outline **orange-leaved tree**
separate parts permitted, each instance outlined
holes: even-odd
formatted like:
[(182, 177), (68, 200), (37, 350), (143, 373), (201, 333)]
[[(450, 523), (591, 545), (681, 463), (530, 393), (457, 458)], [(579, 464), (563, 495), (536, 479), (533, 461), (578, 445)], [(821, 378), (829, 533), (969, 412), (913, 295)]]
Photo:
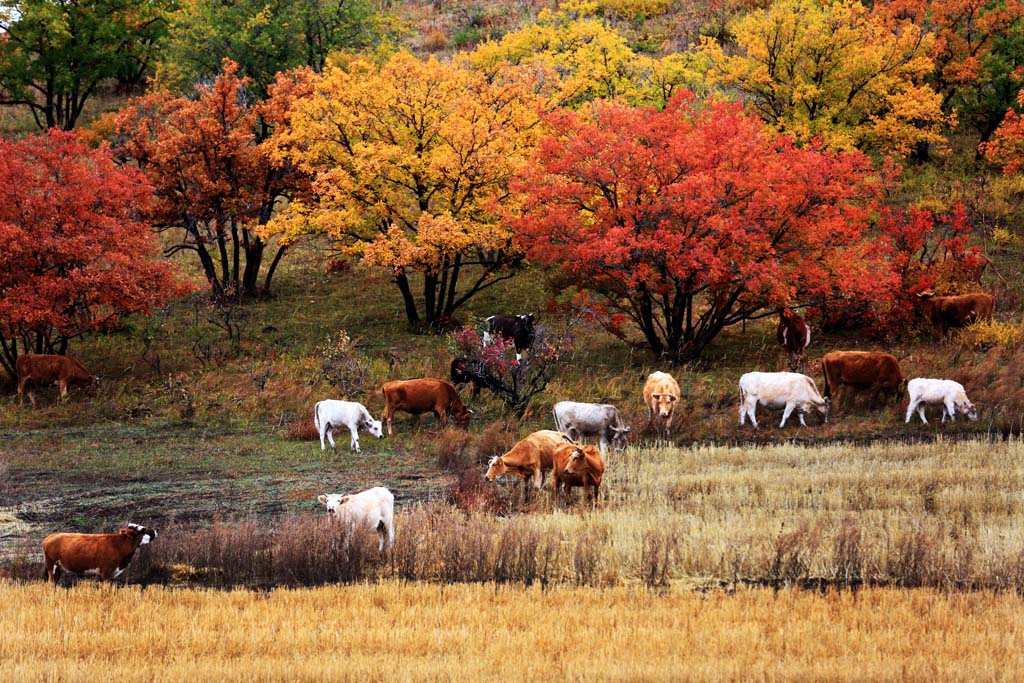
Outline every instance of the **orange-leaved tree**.
[(160, 91), (130, 100), (125, 107), (97, 125), (98, 132), (109, 134), (118, 159), (137, 163), (153, 185), (157, 194), (151, 219), (159, 230), (180, 232), (181, 239), (166, 252), (194, 251), (216, 299), (230, 293), (256, 295), (269, 290), (276, 269), (288, 246), (280, 243), (260, 284), (260, 273), (269, 244), (256, 229), (268, 222), (281, 199), (303, 197), (309, 190), (308, 178), (290, 165), (272, 162), (264, 141), (272, 128), (286, 124), (289, 101), (308, 92), (313, 72), (301, 69), (281, 75), (266, 101), (253, 102), (246, 89), (247, 80), (237, 75), (237, 65), (225, 59), (222, 72), (211, 85), (199, 86), (197, 98), (175, 97)]
[[(507, 195), (507, 180), (522, 164), (533, 142), (538, 116), (534, 84), (512, 70), (493, 80), (459, 62), (444, 63), (399, 52), (380, 64), (357, 58), (326, 68), (310, 96), (297, 101), (291, 112), (291, 124), (273, 135), (278, 160), (296, 165), (313, 177), (314, 202), (294, 201), (266, 227), (264, 234), (275, 234), (286, 244), (307, 231), (329, 235), (348, 253), (362, 258), (363, 264), (389, 269), (402, 296), (409, 324), (436, 327), (476, 293), (512, 276), (521, 259), (510, 232), (498, 220), (497, 204)], [(415, 273), (422, 277), (422, 300), (417, 302), (410, 276)]]
[(698, 106), (688, 94), (675, 96), (663, 111), (602, 101), (579, 113), (560, 111), (547, 118), (552, 134), (540, 140), (537, 156), (513, 185), (519, 194), (508, 215), (531, 259), (556, 269), (565, 281), (589, 294), (610, 330), (622, 332), (631, 323), (655, 354), (679, 361), (694, 360), (724, 328), (788, 303), (816, 301), (832, 296), (865, 295), (889, 282), (885, 265), (869, 258), (865, 236), (874, 203), (881, 195), (882, 177), (861, 152), (833, 152), (798, 146), (734, 104), (716, 102)]
[(702, 49), (712, 65), (709, 75), (723, 87), (739, 91), (766, 123), (804, 142), (820, 136), (830, 148), (843, 149), (871, 149), (905, 156), (921, 143), (943, 143), (943, 128), (949, 120), (941, 111), (941, 97), (924, 81), (934, 70), (929, 54), (935, 38), (907, 19), (894, 26), (890, 18), (879, 16), (855, 0), (777, 0), (769, 7), (738, 18), (729, 25), (739, 49), (727, 51), (715, 40), (707, 40)]
[(16, 141), (0, 140), (0, 241), (4, 246), (0, 255), (0, 364), (13, 378), (16, 358), (22, 353), (65, 353), (70, 340), (87, 333), (114, 327), (121, 316), (132, 313), (146, 313), (188, 290), (171, 263), (159, 258), (156, 240), (144, 218), (153, 190), (138, 169), (117, 167), (106, 148), (91, 150), (72, 134), (51, 129), (49, 133)]

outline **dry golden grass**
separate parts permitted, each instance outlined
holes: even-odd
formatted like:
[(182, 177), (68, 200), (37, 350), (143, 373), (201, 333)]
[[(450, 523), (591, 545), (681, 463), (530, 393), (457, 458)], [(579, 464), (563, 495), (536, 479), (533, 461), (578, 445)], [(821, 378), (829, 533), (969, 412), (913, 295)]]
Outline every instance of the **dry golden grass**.
[(70, 590), (0, 582), (0, 680), (7, 681), (361, 681), (682, 681), (691, 680), (936, 681), (1020, 680), (1024, 675), (1024, 603), (1017, 595), (983, 592), (964, 594), (876, 589), (853, 593), (744, 590), (734, 593), (653, 592), (638, 590), (525, 589), (482, 585), (441, 585), (388, 583), (264, 593), (122, 588), (82, 584)]

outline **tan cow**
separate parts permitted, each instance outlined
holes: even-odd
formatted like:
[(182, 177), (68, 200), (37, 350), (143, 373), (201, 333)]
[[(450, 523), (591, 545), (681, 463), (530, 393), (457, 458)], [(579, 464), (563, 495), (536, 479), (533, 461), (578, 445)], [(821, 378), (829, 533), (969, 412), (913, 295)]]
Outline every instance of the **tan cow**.
[(444, 422), (451, 414), (460, 426), (465, 427), (473, 412), (462, 403), (455, 387), (450, 381), (428, 378), (408, 380), (387, 382), (382, 387), (385, 404), (382, 421), (387, 430), (388, 436), (392, 435), (392, 419), (395, 412), (401, 410), (417, 415), (427, 412), (432, 412), (438, 422)]
[(660, 421), (659, 432), (664, 431), (665, 438), (669, 438), (673, 413), (681, 395), (679, 385), (671, 375), (667, 373), (657, 371), (649, 375), (643, 390), (644, 400), (649, 410), (649, 426), (655, 424), (655, 416)]
[(552, 430), (541, 430), (533, 433), (518, 442), (506, 454), (492, 458), (485, 476), (487, 482), (508, 474), (522, 478), (524, 482), (524, 489), (528, 489), (532, 481), (534, 489), (542, 488), (545, 473), (553, 469), (553, 456), (556, 447), (564, 443), (566, 439), (565, 434)]
[(568, 493), (572, 487), (583, 487), (587, 496), (592, 502), (596, 503), (605, 467), (599, 449), (595, 446), (564, 443), (555, 448), (553, 455), (554, 498), (556, 503), (560, 489)]
[[(23, 405), (25, 389), (31, 385), (46, 386), (54, 383), (58, 383), (61, 399), (65, 399), (70, 385), (90, 385), (99, 379), (88, 371), (80, 361), (73, 357), (53, 354), (25, 354), (17, 358), (15, 367), (18, 380), (18, 389), (19, 405)], [(28, 394), (32, 406), (36, 406), (34, 394), (29, 387)]]
[(65, 571), (81, 575), (95, 575), (105, 580), (118, 577), (130, 563), (138, 546), (147, 544), (157, 536), (156, 530), (136, 524), (129, 524), (115, 533), (101, 534), (57, 533), (47, 536), (42, 543), (46, 571), (49, 579), (56, 583)]

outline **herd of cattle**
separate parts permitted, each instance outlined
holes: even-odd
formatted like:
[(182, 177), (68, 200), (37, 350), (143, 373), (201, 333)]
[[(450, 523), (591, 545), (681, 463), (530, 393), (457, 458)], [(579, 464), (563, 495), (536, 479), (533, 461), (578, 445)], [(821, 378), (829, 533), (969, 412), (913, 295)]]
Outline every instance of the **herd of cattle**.
[[(813, 378), (796, 372), (748, 372), (739, 378), (739, 427), (748, 419), (755, 428), (757, 406), (783, 410), (781, 429), (795, 410), (802, 426), (807, 412), (817, 412), (826, 423), (832, 405), (837, 405), (840, 391), (866, 391), (873, 406), (881, 395), (898, 397), (905, 387), (910, 397), (905, 419), (909, 423), (915, 411), (926, 424), (925, 405), (942, 406), (942, 422), (959, 414), (976, 421), (977, 413), (961, 385), (953, 380), (921, 378), (905, 380), (895, 356), (884, 352), (832, 351), (820, 360), (825, 395), (820, 394)], [(508, 452), (490, 459), (485, 477), (488, 482), (508, 474), (522, 479), (526, 490), (542, 488), (546, 473), (552, 472), (554, 497), (580, 486), (592, 503), (597, 501), (609, 449), (618, 452), (625, 448), (630, 430), (614, 405), (561, 401), (553, 405), (554, 430), (538, 430), (516, 443)], [(459, 398), (457, 384), (472, 383), (475, 397), (483, 382), (465, 359), (453, 359), (450, 380), (427, 378), (386, 382), (381, 388), (385, 405), (381, 420), (376, 420), (362, 403), (326, 399), (315, 404), (312, 417), (324, 451), (326, 439), (334, 449), (334, 429), (349, 429), (351, 450), (358, 451), (360, 429), (378, 438), (393, 434), (392, 421), (397, 410), (416, 415), (431, 412), (439, 424), (452, 418), (463, 428), (474, 413)], [(43, 548), (47, 577), (56, 583), (64, 572), (111, 578), (123, 573), (138, 547), (156, 538), (155, 530), (131, 523), (114, 534), (55, 533), (44, 539)], [(375, 531), (379, 536), (378, 552), (394, 542), (394, 495), (384, 487), (377, 487), (354, 494), (324, 494), (317, 497), (332, 519)], [(89, 384), (96, 380), (78, 360), (68, 356), (28, 354), (17, 359), (19, 403), (28, 386), (58, 384), (63, 399), (70, 384)], [(924, 312), (942, 337), (951, 328), (992, 318), (993, 299), (988, 293), (938, 298), (927, 292), (921, 295)], [(649, 375), (641, 393), (648, 412), (648, 427), (668, 439), (681, 394), (679, 385), (671, 375), (657, 370)], [(789, 355), (791, 368), (797, 368), (811, 340), (810, 330), (803, 319), (788, 308), (779, 311), (778, 341)], [(502, 335), (513, 342), (519, 360), (535, 338), (533, 314), (488, 317), (488, 335)], [(597, 438), (598, 446), (581, 443), (587, 437)]]

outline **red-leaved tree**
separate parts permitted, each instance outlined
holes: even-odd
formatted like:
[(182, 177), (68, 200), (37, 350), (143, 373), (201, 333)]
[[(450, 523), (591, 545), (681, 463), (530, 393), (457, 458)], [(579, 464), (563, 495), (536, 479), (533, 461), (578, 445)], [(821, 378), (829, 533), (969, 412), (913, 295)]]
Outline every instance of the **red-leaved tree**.
[(0, 274), (0, 364), (13, 378), (16, 358), (21, 353), (65, 353), (70, 340), (85, 333), (114, 326), (121, 315), (138, 312), (147, 313), (188, 289), (177, 276), (173, 265), (159, 258), (154, 234), (142, 217), (152, 197), (152, 188), (138, 169), (117, 167), (107, 149), (91, 150), (71, 133), (53, 131), (16, 142), (0, 139)]
[(768, 131), (760, 121), (731, 103), (696, 104), (690, 94), (681, 94), (660, 111), (601, 101), (583, 112), (558, 111), (546, 119), (552, 133), (541, 141), (535, 161), (514, 185), (520, 194), (508, 217), (532, 260), (555, 267), (563, 281), (589, 293), (608, 328), (618, 331), (631, 322), (655, 354), (681, 361), (695, 359), (724, 328), (788, 303), (882, 292), (888, 269), (871, 257), (865, 235), (883, 180), (861, 153), (831, 153), (812, 147), (797, 148), (789, 139)]

